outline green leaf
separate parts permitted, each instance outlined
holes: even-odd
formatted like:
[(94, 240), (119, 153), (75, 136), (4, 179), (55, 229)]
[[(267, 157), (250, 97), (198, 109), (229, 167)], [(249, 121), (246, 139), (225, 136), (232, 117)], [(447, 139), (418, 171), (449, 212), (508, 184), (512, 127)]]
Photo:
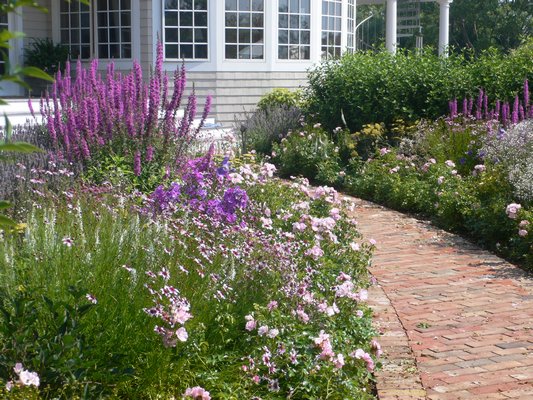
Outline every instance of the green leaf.
[(16, 226), (16, 222), (6, 216), (0, 215), (0, 228), (11, 228)]
[(29, 66), (30, 67), (25, 67), (17, 69), (17, 72), (26, 76), (41, 79), (46, 81), (53, 82), (54, 78), (45, 72), (38, 68)]
[(8, 201), (0, 200), (0, 210), (5, 209), (10, 207), (11, 205)]
[(11, 152), (26, 153), (40, 152), (44, 151), (35, 146), (28, 143), (22, 142), (15, 142), (11, 143), (4, 143), (0, 144), (0, 151), (9, 151)]

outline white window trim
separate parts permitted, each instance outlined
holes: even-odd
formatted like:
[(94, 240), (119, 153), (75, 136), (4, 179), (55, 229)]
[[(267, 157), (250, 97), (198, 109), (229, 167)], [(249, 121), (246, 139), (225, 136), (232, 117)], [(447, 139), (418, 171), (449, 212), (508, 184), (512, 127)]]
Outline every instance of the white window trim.
[[(191, 62), (203, 62), (203, 63), (211, 61), (211, 30), (211, 22), (212, 6), (211, 1), (208, 0), (207, 5), (207, 16), (208, 20), (207, 25), (207, 58), (184, 58), (186, 59), (178, 58), (167, 58), (164, 51), (164, 61), (173, 62), (175, 63), (184, 61), (188, 63)], [(152, 0), (153, 3), (159, 3), (159, 13), (155, 13), (152, 15), (159, 15), (159, 23), (161, 27), (159, 37), (161, 38), (163, 49), (166, 43), (163, 39), (165, 35), (164, 30), (165, 29), (164, 20), (165, 7), (163, 5), (163, 0)], [(157, 42), (157, 32), (154, 36), (154, 45), (156, 48)], [(153, 26), (156, 26), (155, 22), (153, 22)], [(154, 61), (156, 56), (154, 52)]]
[[(107, 68), (107, 65), (113, 62), (115, 65), (116, 69), (129, 69), (133, 60), (140, 61), (141, 54), (140, 45), (140, 0), (131, 0), (131, 35), (132, 57), (127, 59), (123, 58), (107, 59), (99, 59), (99, 70), (103, 70)], [(52, 1), (51, 7), (52, 25), (52, 38), (55, 43), (60, 43), (60, 1)], [(92, 51), (97, 51), (97, 26), (91, 26), (91, 37), (92, 41), (91, 46)], [(96, 10), (91, 7), (91, 13), (93, 16), (93, 21), (96, 21)], [(85, 63), (89, 62), (89, 60), (81, 60)], [(90, 55), (93, 59), (94, 54)], [(77, 60), (72, 60), (70, 61), (74, 62)]]

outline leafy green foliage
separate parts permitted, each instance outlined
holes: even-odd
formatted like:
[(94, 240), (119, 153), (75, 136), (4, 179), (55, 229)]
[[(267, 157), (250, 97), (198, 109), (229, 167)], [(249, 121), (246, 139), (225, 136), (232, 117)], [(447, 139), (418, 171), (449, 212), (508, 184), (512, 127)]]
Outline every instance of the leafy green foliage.
[(267, 111), (274, 108), (285, 107), (300, 107), (302, 100), (302, 94), (300, 90), (292, 91), (288, 89), (284, 88), (277, 88), (272, 91), (264, 95), (260, 100), (257, 105), (258, 110)]
[(309, 73), (310, 84), (306, 94), (308, 114), (315, 116), (326, 128), (333, 129), (338, 126), (346, 127), (353, 132), (360, 130), (364, 124), (383, 122), (389, 129), (398, 118), (410, 123), (425, 118), (433, 119), (447, 114), (449, 99), (477, 96), (478, 91), (481, 86), (490, 99), (511, 100), (519, 93), (526, 78), (533, 79), (532, 48), (531, 43), (525, 43), (522, 47), (506, 56), (494, 50), (484, 52), (477, 58), (468, 60), (465, 55), (453, 55), (446, 59), (442, 59), (428, 50), (419, 53), (406, 51), (393, 55), (385, 51), (375, 52), (361, 52), (351, 55), (346, 55), (339, 61), (326, 61)]
[(25, 63), (28, 65), (39, 68), (46, 73), (51, 74), (55, 74), (59, 69), (63, 70), (69, 57), (69, 48), (63, 44), (57, 44), (47, 37), (43, 39), (34, 39), (25, 51)]

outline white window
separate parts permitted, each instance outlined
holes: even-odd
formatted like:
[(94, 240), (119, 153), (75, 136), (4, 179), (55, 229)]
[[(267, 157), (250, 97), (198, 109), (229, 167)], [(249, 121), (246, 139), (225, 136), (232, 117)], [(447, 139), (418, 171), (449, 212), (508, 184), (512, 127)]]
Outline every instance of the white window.
[(340, 57), (341, 53), (341, 40), (342, 18), (342, 0), (323, 0), (322, 3), (322, 57), (327, 59)]
[(355, 50), (355, 0), (348, 0), (347, 17), (348, 26), (347, 27), (347, 49), (349, 53), (353, 53)]
[(164, 10), (163, 21), (164, 35), (163, 39), (166, 59), (208, 59), (208, 0), (164, 0)]
[(310, 60), (310, 38), (311, 30), (310, 23), (311, 19), (310, 0), (279, 0), (278, 19), (278, 59), (301, 60)]
[(264, 58), (264, 0), (225, 0), (225, 59), (252, 59), (256, 60)]
[(60, 4), (60, 42), (69, 46), (72, 58), (88, 59), (94, 57), (105, 59), (132, 59), (132, 13), (131, 0), (100, 0), (92, 1), (90, 5), (81, 4), (77, 1), (70, 1), (62, 0)]
[(69, 2), (65, 1), (61, 1), (60, 8), (60, 37), (61, 43), (69, 47), (72, 59), (77, 59), (78, 57), (82, 59), (89, 59), (92, 53), (91, 46), (91, 14), (90, 7), (77, 1)]

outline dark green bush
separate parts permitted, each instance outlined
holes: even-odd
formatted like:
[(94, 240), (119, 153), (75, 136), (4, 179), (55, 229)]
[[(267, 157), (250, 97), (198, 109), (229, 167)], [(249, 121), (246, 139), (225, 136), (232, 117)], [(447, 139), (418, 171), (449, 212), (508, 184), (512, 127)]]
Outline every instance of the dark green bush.
[(508, 55), (504, 55), (494, 50), (484, 52), (477, 58), (470, 58), (463, 55), (453, 55), (445, 59), (438, 56), (429, 51), (419, 53), (406, 51), (393, 55), (383, 50), (379, 52), (361, 52), (345, 55), (342, 59), (326, 61), (310, 73), (306, 97), (308, 112), (329, 129), (346, 124), (351, 131), (360, 130), (364, 124), (383, 122), (389, 127), (399, 117), (408, 123), (423, 118), (433, 119), (448, 113), (448, 101), (454, 98), (461, 99), (468, 96), (476, 96), (481, 86), (490, 99), (512, 99), (522, 88), (525, 79), (533, 79), (533, 41), (529, 41)]
[(273, 108), (286, 107), (299, 107), (301, 104), (301, 99), (302, 95), (300, 90), (292, 91), (288, 89), (284, 88), (275, 88), (274, 90), (264, 95), (260, 100), (257, 105), (258, 109), (263, 111), (267, 111)]

